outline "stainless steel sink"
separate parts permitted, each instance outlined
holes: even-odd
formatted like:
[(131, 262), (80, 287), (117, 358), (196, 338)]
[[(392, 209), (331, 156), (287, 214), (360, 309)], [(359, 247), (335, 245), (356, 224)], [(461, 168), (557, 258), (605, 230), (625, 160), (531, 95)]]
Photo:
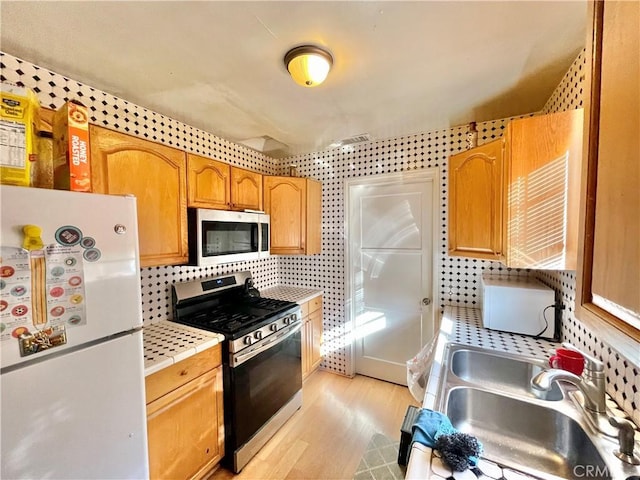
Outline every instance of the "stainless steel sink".
[(457, 346), (451, 348), (450, 361), (450, 367), (453, 374), (465, 381), (470, 381), (511, 393), (554, 401), (563, 400), (563, 395), (557, 384), (553, 384), (551, 390), (544, 392), (532, 389), (530, 382), (531, 378), (545, 369), (545, 361), (507, 354), (495, 353), (472, 347)]
[(598, 478), (610, 480), (604, 460), (582, 427), (577, 421), (559, 411), (532, 403), (470, 387), (457, 387), (450, 390), (444, 409), (456, 429), (476, 436), (483, 443), (485, 457), (525, 472), (539, 473), (543, 472), (552, 477), (572, 480), (583, 478), (586, 471), (599, 472)]
[(483, 457), (508, 467), (546, 480), (577, 479), (629, 480), (640, 475), (640, 469), (620, 461), (613, 453), (619, 448), (617, 439), (601, 434), (581, 405), (581, 394), (572, 384), (556, 383), (551, 391), (543, 397), (538, 396), (530, 385), (531, 378), (547, 365), (539, 359), (458, 344), (449, 343), (444, 352), (440, 388), (434, 408), (445, 413), (457, 429), (475, 435), (484, 445)]

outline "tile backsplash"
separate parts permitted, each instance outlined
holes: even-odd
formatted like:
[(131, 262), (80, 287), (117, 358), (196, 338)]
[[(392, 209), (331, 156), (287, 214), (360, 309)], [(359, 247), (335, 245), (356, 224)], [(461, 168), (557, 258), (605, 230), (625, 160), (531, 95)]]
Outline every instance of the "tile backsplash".
[[(218, 137), (89, 86), (85, 85), (6, 53), (0, 51), (0, 81), (28, 87), (36, 92), (42, 106), (57, 109), (70, 99), (80, 100), (88, 109), (91, 123), (200, 155), (224, 161), (232, 165), (266, 174), (274, 174), (278, 167), (278, 161), (253, 150)], [(265, 288), (278, 284), (277, 256), (262, 260), (237, 263), (215, 267), (169, 266), (141, 268), (142, 302), (143, 319), (146, 325), (171, 317), (171, 296), (170, 287), (173, 283), (238, 271), (248, 270), (252, 272), (258, 288)]]
[[(620, 356), (612, 347), (598, 342), (588, 328), (574, 316), (575, 304), (576, 275), (574, 271), (540, 271), (509, 269), (496, 262), (449, 256), (447, 252), (447, 219), (448, 157), (466, 149), (467, 125), (419, 134), (353, 145), (346, 148), (307, 154), (285, 159), (286, 164), (296, 164), (301, 175), (319, 179), (323, 184), (323, 247), (321, 255), (312, 257), (281, 257), (278, 265), (280, 282), (291, 284), (299, 283), (325, 289), (324, 323), (327, 347), (330, 352), (325, 361), (325, 368), (347, 374), (352, 371), (352, 360), (349, 355), (348, 341), (349, 333), (345, 324), (345, 219), (344, 185), (345, 179), (397, 172), (407, 172), (434, 167), (440, 171), (440, 242), (438, 246), (439, 266), (438, 278), (440, 307), (448, 306), (479, 307), (480, 276), (484, 270), (536, 277), (557, 291), (565, 306), (561, 325), (563, 341), (568, 341), (605, 362), (608, 379), (608, 394), (640, 425), (640, 381), (639, 368)], [(586, 65), (584, 50), (578, 56), (539, 113), (553, 113), (582, 107)], [(501, 119), (477, 124), (480, 145), (501, 136), (509, 119)]]
[[(323, 367), (336, 373), (348, 375), (354, 370), (348, 342), (350, 335), (345, 319), (345, 292), (344, 183), (346, 179), (396, 172), (406, 173), (427, 168), (438, 169), (440, 174), (439, 232), (438, 255), (439, 308), (443, 309), (445, 305), (471, 307), (478, 306), (480, 275), (484, 269), (535, 276), (558, 291), (566, 307), (563, 312), (562, 337), (605, 361), (609, 382), (608, 393), (640, 424), (638, 393), (640, 378), (638, 368), (619, 355), (612, 347), (599, 342), (574, 315), (576, 272), (539, 272), (507, 269), (499, 263), (447, 256), (447, 213), (448, 157), (465, 149), (468, 125), (352, 145), (348, 147), (277, 160), (73, 80), (0, 51), (1, 81), (24, 85), (35, 90), (43, 106), (56, 109), (69, 99), (80, 99), (89, 109), (92, 123), (266, 174), (282, 174), (290, 163), (296, 164), (300, 175), (314, 178), (322, 181), (322, 253), (314, 256), (274, 256), (268, 259), (204, 268), (185, 266), (152, 267), (141, 269), (144, 324), (154, 323), (171, 317), (170, 285), (176, 282), (250, 269), (260, 289), (279, 284), (324, 289), (323, 314), (325, 337), (325, 358)], [(585, 55), (581, 52), (540, 113), (548, 113), (582, 107)], [(510, 118), (478, 123), (479, 144), (500, 137)]]

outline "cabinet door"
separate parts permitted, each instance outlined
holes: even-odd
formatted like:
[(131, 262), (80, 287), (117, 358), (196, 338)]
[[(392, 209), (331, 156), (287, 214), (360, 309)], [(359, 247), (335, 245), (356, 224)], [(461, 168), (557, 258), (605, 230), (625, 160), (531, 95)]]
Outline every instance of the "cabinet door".
[(311, 326), (310, 358), (310, 371), (314, 370), (319, 366), (322, 361), (322, 356), (321, 352), (323, 332), (322, 309), (320, 309), (313, 312), (309, 315), (309, 323)]
[(142, 267), (186, 263), (188, 259), (187, 240), (186, 179), (186, 162), (185, 153), (175, 149), (95, 126), (90, 126), (91, 166), (93, 189), (94, 193), (117, 194), (134, 194), (137, 199), (138, 222), (140, 249), (140, 262)]
[(311, 323), (308, 316), (302, 319), (301, 338), (301, 351), (302, 373), (302, 379), (304, 380), (309, 374), (311, 370), (311, 343), (313, 335)]
[[(583, 192), (584, 211), (581, 226), (582, 233), (581, 246), (582, 257), (578, 273), (577, 313), (580, 319), (587, 321), (590, 327), (625, 356), (636, 359), (640, 340), (640, 290), (637, 285), (640, 268), (640, 164), (638, 156), (640, 149), (640, 91), (637, 86), (640, 75), (640, 40), (638, 36), (638, 25), (640, 21), (640, 6), (638, 2), (589, 2), (590, 32), (590, 44), (587, 49), (588, 81), (591, 91), (587, 99), (587, 106), (589, 126), (586, 137), (586, 160), (583, 174), (586, 186)], [(602, 321), (612, 325), (616, 329), (601, 329)]]
[(264, 176), (264, 210), (270, 215), (271, 243), (271, 254), (305, 254), (306, 238), (306, 180), (302, 178), (270, 176)]
[(235, 167), (231, 167), (231, 209), (236, 210), (252, 209), (255, 210), (262, 210), (263, 206), (263, 182), (261, 174), (242, 169)]
[(306, 179), (307, 196), (306, 237), (306, 255), (320, 254), (322, 245), (321, 240), (322, 213), (321, 209), (322, 187), (321, 182), (310, 179)]
[(640, 135), (640, 97), (638, 80), (640, 76), (640, 44), (637, 30), (640, 17), (638, 2), (605, 2), (603, 17), (600, 111), (598, 130), (597, 175), (593, 230), (593, 254), (591, 278), (591, 290), (594, 304), (626, 320), (636, 328), (636, 338), (640, 338), (640, 289), (638, 282), (640, 267)]
[(507, 266), (514, 268), (563, 269), (572, 270), (576, 268), (577, 252), (580, 182), (580, 171), (582, 160), (582, 127), (584, 111), (580, 109), (553, 114), (535, 116), (512, 121), (508, 126), (505, 134), (506, 148), (505, 164), (506, 196), (506, 241), (505, 253)]
[(194, 207), (220, 209), (226, 210), (231, 208), (230, 189), (231, 185), (230, 174), (230, 167), (228, 164), (207, 158), (190, 154), (187, 157), (188, 163), (188, 207)]
[(201, 478), (220, 461), (224, 453), (224, 433), (222, 398), (222, 367), (218, 367), (147, 405), (147, 418), (150, 478), (157, 479), (176, 479)]
[(451, 157), (449, 163), (449, 254), (494, 260), (498, 260), (502, 257), (503, 193), (503, 160), (502, 155), (503, 141), (500, 139)]

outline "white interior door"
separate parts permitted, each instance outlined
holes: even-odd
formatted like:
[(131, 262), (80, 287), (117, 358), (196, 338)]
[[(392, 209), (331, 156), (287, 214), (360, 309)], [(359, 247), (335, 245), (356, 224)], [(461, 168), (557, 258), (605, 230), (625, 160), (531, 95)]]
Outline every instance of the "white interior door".
[(355, 372), (406, 386), (406, 361), (414, 356), (434, 335), (433, 241), (434, 197), (436, 182), (436, 172), (418, 174), (382, 176), (348, 184), (349, 309), (351, 324), (353, 328), (355, 353)]

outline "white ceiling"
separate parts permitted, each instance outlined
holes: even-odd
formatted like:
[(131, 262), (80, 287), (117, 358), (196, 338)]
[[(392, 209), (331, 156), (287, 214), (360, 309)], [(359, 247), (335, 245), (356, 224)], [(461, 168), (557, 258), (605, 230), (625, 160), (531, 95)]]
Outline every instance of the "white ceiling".
[[(37, 2), (1, 0), (1, 50), (234, 142), (267, 136), (288, 146), (267, 153), (280, 156), (324, 150), (331, 142), (365, 133), (378, 140), (540, 110), (585, 43), (586, 0), (526, 2), (445, 1), (382, 2), (368, 1), (273, 1)], [(315, 88), (301, 88), (289, 78), (282, 59), (291, 47), (307, 43), (326, 47), (334, 56), (334, 66), (325, 84)]]

